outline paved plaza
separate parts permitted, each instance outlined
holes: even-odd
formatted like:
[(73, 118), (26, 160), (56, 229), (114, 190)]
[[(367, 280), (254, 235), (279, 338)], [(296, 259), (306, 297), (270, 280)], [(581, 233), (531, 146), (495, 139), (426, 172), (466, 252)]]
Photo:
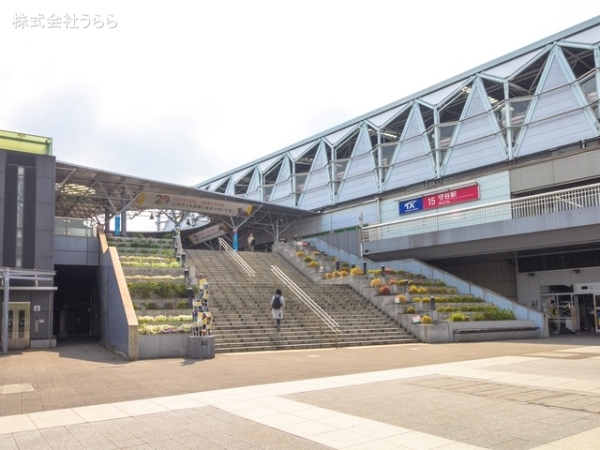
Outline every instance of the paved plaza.
[(444, 449), (513, 449), (576, 450), (600, 448), (600, 344), (600, 335), (577, 335), (538, 340), (433, 345), (421, 344), (298, 351), (221, 354), (210, 360), (163, 359), (128, 362), (107, 351), (95, 342), (64, 342), (56, 349), (15, 352), (0, 357), (0, 450), (83, 449), (226, 449), (230, 450), (289, 449)]

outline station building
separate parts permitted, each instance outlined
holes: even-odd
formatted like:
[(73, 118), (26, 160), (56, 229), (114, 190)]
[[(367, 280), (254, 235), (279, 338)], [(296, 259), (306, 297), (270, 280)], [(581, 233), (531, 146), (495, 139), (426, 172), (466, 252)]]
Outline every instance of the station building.
[(600, 60), (600, 17), (573, 27), (314, 136), (196, 185), (198, 189), (316, 212), (317, 216), (298, 221), (286, 231), (285, 238), (312, 242), (351, 263), (394, 266), (394, 261), (411, 257), (478, 284), (535, 310), (576, 308), (572, 329), (599, 330), (600, 302), (600, 133), (598, 100)]
[[(114, 301), (122, 287), (114, 270), (114, 256), (98, 240), (97, 227), (109, 233), (111, 220), (120, 218), (122, 233), (127, 234), (127, 218), (149, 211), (165, 213), (165, 206), (140, 205), (137, 199), (150, 193), (192, 199), (188, 204), (226, 202), (253, 207), (249, 217), (232, 216), (224, 209), (203, 215), (213, 223), (226, 223), (243, 250), (246, 235), (253, 234), (258, 251), (282, 240), (308, 243), (351, 264), (372, 268), (390, 267), (409, 259), (471, 282), (533, 310), (570, 318), (568, 328), (575, 332), (600, 332), (600, 133), (598, 93), (600, 86), (600, 16), (442, 82), (194, 186), (182, 186), (58, 162), (52, 154), (52, 139), (12, 132), (0, 132), (0, 268), (2, 300), (0, 325), (3, 354), (9, 349), (52, 347), (61, 335), (91, 335), (118, 349), (132, 348), (133, 339), (122, 304)], [(188, 242), (187, 246), (211, 246), (211, 241)], [(188, 216), (182, 214), (175, 221), (178, 227)]]

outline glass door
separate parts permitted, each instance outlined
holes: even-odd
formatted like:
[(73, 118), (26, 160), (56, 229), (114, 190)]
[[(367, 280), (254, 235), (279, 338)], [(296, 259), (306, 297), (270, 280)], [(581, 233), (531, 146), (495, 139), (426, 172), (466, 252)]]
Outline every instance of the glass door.
[[(8, 350), (16, 350), (29, 349), (30, 345), (30, 303), (9, 303), (8, 316)], [(0, 319), (0, 329), (2, 322)]]

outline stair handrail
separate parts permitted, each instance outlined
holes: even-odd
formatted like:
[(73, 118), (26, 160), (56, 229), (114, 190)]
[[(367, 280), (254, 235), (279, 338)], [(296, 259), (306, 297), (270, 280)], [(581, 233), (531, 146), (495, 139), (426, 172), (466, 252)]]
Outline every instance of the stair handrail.
[(339, 324), (326, 312), (292, 280), (276, 265), (271, 265), (271, 270), (302, 302), (331, 330), (335, 333), (340, 333)]
[(233, 258), (242, 268), (249, 276), (255, 277), (256, 275), (255, 271), (244, 259), (240, 257), (238, 253), (232, 249), (232, 247), (222, 238), (218, 238), (219, 242), (222, 247), (225, 248), (226, 252), (233, 257)]

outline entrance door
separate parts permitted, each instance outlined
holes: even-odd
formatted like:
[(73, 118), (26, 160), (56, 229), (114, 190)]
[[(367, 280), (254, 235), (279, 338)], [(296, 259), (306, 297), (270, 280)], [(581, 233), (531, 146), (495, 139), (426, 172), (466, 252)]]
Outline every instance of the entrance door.
[(595, 294), (597, 295), (594, 295), (594, 319), (597, 333), (599, 330), (600, 332), (600, 295)]
[[(29, 349), (30, 345), (30, 303), (24, 303), (18, 302), (16, 303), (9, 303), (8, 314), (8, 350), (16, 350)], [(2, 322), (0, 319), (0, 331)]]

